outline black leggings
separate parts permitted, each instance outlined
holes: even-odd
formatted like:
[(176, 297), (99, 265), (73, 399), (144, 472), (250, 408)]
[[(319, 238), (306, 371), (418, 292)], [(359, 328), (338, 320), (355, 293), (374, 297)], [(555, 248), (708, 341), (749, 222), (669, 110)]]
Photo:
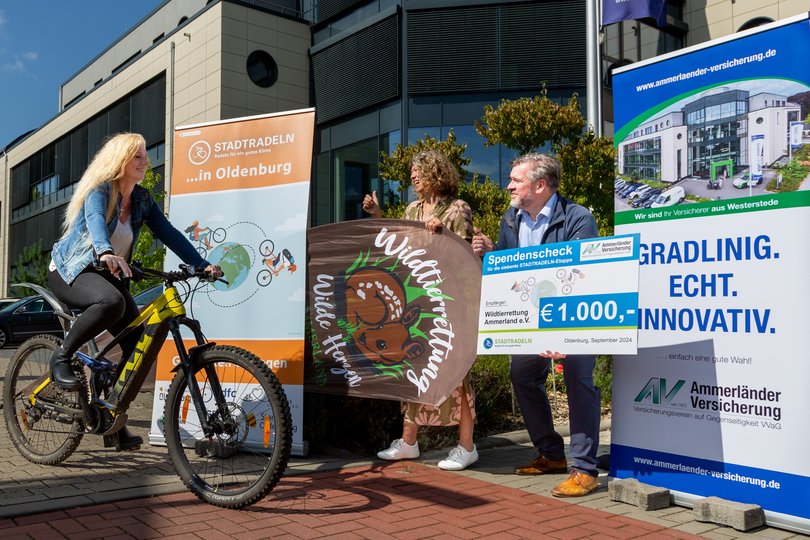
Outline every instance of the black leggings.
[[(84, 310), (72, 326), (64, 341), (63, 346), (66, 356), (70, 357), (89, 340), (107, 329), (115, 336), (140, 314), (137, 306), (124, 283), (107, 272), (101, 272), (88, 268), (78, 275), (71, 284), (67, 284), (57, 271), (49, 271), (48, 276), (49, 286), (57, 298), (69, 306)], [(123, 353), (122, 359), (128, 359), (142, 333), (136, 330), (127, 335), (120, 343)]]

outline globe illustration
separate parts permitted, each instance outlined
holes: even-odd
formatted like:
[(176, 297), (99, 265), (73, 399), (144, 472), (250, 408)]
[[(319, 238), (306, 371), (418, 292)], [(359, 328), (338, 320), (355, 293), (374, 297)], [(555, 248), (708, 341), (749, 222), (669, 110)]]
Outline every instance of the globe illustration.
[(530, 293), (530, 301), (535, 308), (539, 308), (539, 298), (552, 297), (557, 295), (557, 290), (556, 286), (552, 281), (546, 280), (541, 280), (535, 284)]
[(246, 280), (250, 270), (251, 263), (249, 254), (241, 244), (230, 242), (224, 242), (214, 248), (208, 258), (209, 262), (215, 265), (219, 265), (223, 272), (224, 279), (228, 281), (228, 285), (219, 281), (212, 283), (213, 287), (221, 291), (228, 291), (236, 289)]

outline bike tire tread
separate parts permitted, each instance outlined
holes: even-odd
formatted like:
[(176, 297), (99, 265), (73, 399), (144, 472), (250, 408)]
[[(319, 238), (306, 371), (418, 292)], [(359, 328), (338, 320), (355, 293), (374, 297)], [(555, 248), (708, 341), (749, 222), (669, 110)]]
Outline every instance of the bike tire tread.
[(53, 452), (46, 454), (40, 454), (31, 450), (26, 442), (14, 416), (16, 409), (11, 389), (16, 387), (15, 382), (19, 373), (19, 364), (29, 353), (29, 349), (36, 347), (43, 347), (48, 348), (52, 351), (61, 345), (61, 340), (54, 336), (42, 334), (31, 337), (21, 344), (11, 359), (5, 375), (3, 393), (3, 414), (10, 439), (17, 450), (24, 458), (33, 463), (44, 465), (58, 465), (68, 458), (78, 447), (83, 437), (83, 426), (76, 420), (72, 425), (72, 431), (66, 438), (65, 442)]
[[(279, 410), (279, 417), (277, 421), (276, 436), (281, 440), (275, 457), (275, 465), (269, 476), (258, 489), (250, 488), (250, 495), (242, 495), (225, 498), (221, 496), (215, 497), (197, 482), (193, 473), (182, 474), (178, 465), (179, 455), (183, 451), (182, 446), (178, 449), (173, 438), (165, 437), (171, 460), (178, 474), (186, 487), (199, 498), (205, 502), (216, 506), (233, 509), (239, 509), (253, 504), (267, 495), (279, 482), (286, 468), (291, 453), (292, 433), (292, 424), (290, 408), (281, 384), (275, 375), (256, 355), (242, 348), (228, 345), (218, 345), (203, 352), (204, 357), (225, 352), (241, 357), (247, 363), (251, 364), (265, 379)], [(185, 375), (179, 370), (171, 382), (167, 395), (164, 418), (167, 432), (170, 420), (175, 423), (172, 403), (173, 399), (178, 399), (182, 394), (179, 389), (186, 386)]]

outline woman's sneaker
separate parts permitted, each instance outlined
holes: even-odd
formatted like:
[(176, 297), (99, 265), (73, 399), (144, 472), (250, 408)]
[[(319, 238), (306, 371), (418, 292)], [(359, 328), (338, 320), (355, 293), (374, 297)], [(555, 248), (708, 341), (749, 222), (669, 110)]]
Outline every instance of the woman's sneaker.
[(479, 458), (477, 450), (474, 444), (472, 451), (467, 451), (463, 446), (459, 445), (452, 449), (446, 459), (439, 462), (438, 467), (443, 470), (454, 471), (459, 471), (463, 470), (470, 465), (476, 462)]
[(420, 454), (418, 443), (417, 441), (412, 445), (405, 443), (404, 439), (396, 439), (391, 443), (390, 447), (377, 453), (379, 459), (395, 461), (396, 460), (417, 458)]

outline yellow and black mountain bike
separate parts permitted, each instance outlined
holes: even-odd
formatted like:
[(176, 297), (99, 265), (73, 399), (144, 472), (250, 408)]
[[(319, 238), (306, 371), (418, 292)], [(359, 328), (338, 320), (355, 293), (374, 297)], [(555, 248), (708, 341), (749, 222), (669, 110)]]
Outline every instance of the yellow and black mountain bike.
[[(138, 318), (100, 350), (93, 339), (74, 358), (74, 370), (82, 383), (79, 390), (64, 390), (50, 382), (50, 357), (61, 341), (53, 336), (42, 335), (29, 338), (17, 349), (8, 366), (3, 393), (4, 416), (13, 444), (23, 456), (34, 463), (56, 465), (68, 458), (76, 449), (85, 434), (111, 436), (125, 425), (128, 407), (135, 398), (170, 332), (179, 358), (166, 398), (163, 431), (171, 462), (186, 486), (201, 499), (217, 506), (239, 508), (256, 502), (275, 486), (286, 468), (291, 448), (292, 423), (289, 404), (277, 376), (256, 356), (241, 348), (208, 343), (197, 320), (187, 317), (184, 302), (211, 279), (201, 270), (182, 265), (178, 271), (164, 272), (133, 266), (133, 273), (162, 278), (165, 284), (164, 294), (143, 309)], [(129, 332), (144, 331), (132, 355), (116, 365), (103, 357)], [(53, 304), (67, 332), (74, 317), (69, 309), (44, 288), (28, 284)], [(181, 326), (190, 330), (197, 343), (186, 351), (181, 334)], [(182, 299), (176, 284), (184, 283), (197, 277), (196, 286), (187, 285)]]

